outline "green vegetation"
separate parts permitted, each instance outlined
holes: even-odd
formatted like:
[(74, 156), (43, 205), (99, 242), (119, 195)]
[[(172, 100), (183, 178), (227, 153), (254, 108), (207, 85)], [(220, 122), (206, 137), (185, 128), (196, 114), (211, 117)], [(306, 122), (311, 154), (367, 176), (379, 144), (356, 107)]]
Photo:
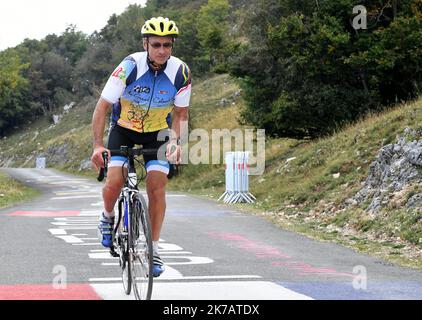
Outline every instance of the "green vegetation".
[(233, 54), (235, 48), (232, 37), (227, 37), (226, 31), (230, 28), (228, 18), (231, 12), (228, 0), (211, 0), (198, 7), (187, 6), (172, 10), (173, 2), (148, 1), (147, 6), (131, 5), (120, 16), (112, 15), (103, 29), (90, 35), (77, 31), (76, 26), (71, 25), (60, 35), (50, 34), (41, 41), (27, 39), (16, 47), (0, 52), (0, 137), (28, 122), (43, 116), (51, 117), (59, 111), (57, 110), (72, 101), (80, 103), (84, 98), (94, 95), (98, 95), (111, 72), (127, 55), (141, 50), (141, 27), (146, 20), (157, 15), (168, 16), (177, 21), (182, 33), (175, 46), (174, 54), (184, 60), (190, 67), (197, 78), (207, 76), (210, 71), (225, 70), (224, 66), (228, 55)]
[(417, 66), (421, 62), (422, 10), (422, 1), (367, 1), (363, 2), (368, 12), (367, 29), (353, 29), (352, 22), (355, 17), (351, 9), (360, 3), (354, 0), (330, 1), (289, 1), (264, 0), (257, 2), (254, 13), (250, 15), (246, 22), (251, 28), (249, 39), (234, 56), (230, 56), (230, 73), (242, 79), (241, 83), (245, 93), (246, 107), (242, 112), (242, 118), (246, 122), (267, 130), (267, 134), (278, 137), (315, 138), (331, 133), (373, 111), (379, 111), (399, 101), (407, 101), (418, 96), (422, 79), (422, 74)]
[(179, 24), (181, 34), (176, 43), (174, 53), (190, 66), (195, 79), (204, 79), (215, 73), (228, 73), (239, 80), (245, 101), (241, 114), (242, 123), (265, 129), (269, 136), (294, 138), (316, 138), (332, 133), (372, 112), (378, 112), (400, 101), (410, 101), (419, 95), (422, 78), (420, 69), (422, 46), (422, 2), (418, 0), (372, 0), (364, 2), (367, 12), (367, 29), (354, 29), (352, 22), (356, 16), (352, 9), (358, 4), (355, 0), (329, 1), (314, 1), (267, 0), (251, 1), (238, 0), (166, 1), (150, 0), (145, 7), (130, 5), (120, 16), (112, 15), (104, 28), (90, 35), (84, 34), (71, 24), (61, 35), (52, 34), (40, 41), (27, 39), (17, 47), (0, 52), (0, 135), (6, 134), (16, 126), (41, 115), (52, 115), (58, 108), (71, 101), (79, 102), (86, 96), (97, 95), (115, 66), (129, 54), (140, 50), (141, 28), (145, 20), (153, 16), (169, 16)]
[(29, 188), (14, 180), (9, 177), (4, 173), (0, 172), (0, 209), (28, 200), (38, 195), (40, 193), (33, 189)]
[[(263, 176), (250, 176), (250, 190), (260, 200), (254, 205), (237, 205), (239, 209), (258, 214), (285, 228), (327, 241), (335, 241), (403, 265), (422, 268), (422, 225), (420, 209), (403, 209), (405, 201), (414, 195), (421, 193), (420, 185), (410, 185), (391, 205), (375, 215), (365, 211), (367, 204), (348, 206), (345, 202), (358, 192), (379, 149), (395, 140), (406, 126), (421, 132), (422, 117), (421, 100), (417, 100), (422, 82), (421, 64), (422, 60), (422, 0), (373, 0), (364, 2), (368, 13), (368, 29), (356, 30), (352, 28), (354, 0), (324, 1), (261, 0), (257, 1), (235, 0), (150, 0), (145, 8), (132, 4), (121, 16), (112, 15), (103, 30), (87, 36), (71, 26), (60, 35), (50, 35), (41, 41), (26, 40), (17, 47), (0, 52), (0, 136), (8, 136), (0, 140), (0, 164), (33, 167), (37, 156), (46, 154), (49, 165), (69, 172), (94, 176), (93, 172), (82, 168), (91, 156), (91, 116), (102, 87), (114, 67), (127, 55), (139, 50), (141, 26), (147, 18), (158, 15), (171, 17), (180, 26), (181, 34), (175, 45), (174, 54), (187, 62), (194, 74), (190, 129), (204, 129), (210, 134), (213, 129), (257, 128), (266, 130), (266, 168)], [(225, 191), (224, 165), (184, 165), (181, 175), (170, 182), (169, 189), (189, 192), (216, 199)], [(75, 100), (76, 106), (66, 114), (61, 107)], [(52, 126), (51, 115), (63, 115), (59, 124)], [(191, 140), (190, 148), (197, 143)]]

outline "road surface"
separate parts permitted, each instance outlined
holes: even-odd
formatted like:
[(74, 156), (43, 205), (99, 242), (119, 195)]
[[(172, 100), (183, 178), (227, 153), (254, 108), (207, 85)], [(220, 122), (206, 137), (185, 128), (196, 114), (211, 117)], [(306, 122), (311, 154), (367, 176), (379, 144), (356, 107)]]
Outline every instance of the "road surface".
[[(376, 299), (422, 299), (422, 271), (398, 267), (333, 243), (322, 243), (279, 228), (259, 217), (239, 212), (230, 206), (178, 193), (167, 194), (167, 214), (160, 241), (159, 251), (167, 266), (166, 272), (154, 281), (152, 300), (284, 300), (333, 299), (337, 300)], [(1, 169), (11, 176), (31, 186), (43, 190), (42, 196), (30, 202), (0, 210), (0, 238), (2, 245), (0, 251), (0, 299), (79, 299), (132, 300), (134, 296), (126, 296), (123, 291), (118, 263), (99, 242), (97, 236), (98, 217), (102, 208), (101, 193), (102, 184), (90, 179), (65, 174), (49, 169)]]

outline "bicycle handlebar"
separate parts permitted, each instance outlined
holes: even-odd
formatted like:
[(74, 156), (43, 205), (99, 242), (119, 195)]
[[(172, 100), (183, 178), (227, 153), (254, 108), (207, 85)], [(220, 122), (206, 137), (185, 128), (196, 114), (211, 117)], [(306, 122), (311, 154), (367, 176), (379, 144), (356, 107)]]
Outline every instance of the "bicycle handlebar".
[(157, 153), (158, 149), (154, 149), (134, 148), (129, 148), (125, 146), (120, 146), (122, 147), (120, 149), (112, 150), (109, 151), (114, 155), (118, 155), (130, 158), (131, 157), (135, 157), (143, 155), (152, 155)]
[[(149, 155), (156, 154), (158, 150), (156, 149), (133, 148), (129, 148), (125, 146), (121, 146), (121, 148), (117, 150), (110, 150), (110, 153), (112, 153), (115, 155), (119, 155), (130, 158), (139, 156), (144, 155)], [(102, 154), (104, 162), (104, 167), (101, 167), (98, 175), (97, 179), (99, 182), (103, 181), (106, 176), (107, 178), (108, 160), (108, 154), (105, 150)]]

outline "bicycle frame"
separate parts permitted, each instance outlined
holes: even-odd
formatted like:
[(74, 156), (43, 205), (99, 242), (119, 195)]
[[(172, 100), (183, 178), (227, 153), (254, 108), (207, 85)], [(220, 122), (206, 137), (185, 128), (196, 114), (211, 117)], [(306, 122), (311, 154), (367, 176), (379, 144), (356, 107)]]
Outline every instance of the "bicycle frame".
[[(139, 193), (137, 186), (137, 178), (133, 156), (130, 156), (128, 162), (128, 174), (126, 179), (125, 184), (121, 192), (119, 200), (119, 215), (117, 224), (114, 230), (116, 235), (118, 232), (118, 228), (121, 221), (120, 203), (123, 202), (124, 206), (123, 222), (124, 222), (125, 231), (129, 230), (130, 224), (129, 213), (129, 209), (128, 207), (129, 203), (132, 203), (134, 195)], [(124, 152), (128, 152), (128, 150), (125, 146), (121, 148), (126, 151)]]
[[(145, 201), (137, 186), (138, 182), (135, 166), (135, 157), (147, 153), (156, 152), (156, 150), (136, 149), (129, 148), (122, 146), (120, 152), (128, 158), (127, 173), (124, 186), (121, 191), (118, 201), (118, 206), (119, 212), (117, 222), (114, 228), (114, 233), (113, 245), (110, 249), (110, 254), (114, 257), (118, 257), (122, 271), (122, 276), (123, 284), (126, 294), (130, 294), (132, 287), (135, 293), (135, 297), (140, 300), (144, 298), (150, 299), (152, 291), (152, 245), (151, 230), (148, 213)], [(98, 179), (100, 182), (107, 174), (107, 153), (103, 153), (105, 165), (100, 172)], [(141, 289), (144, 285), (148, 285), (145, 290)], [(120, 151), (111, 151), (117, 153)]]

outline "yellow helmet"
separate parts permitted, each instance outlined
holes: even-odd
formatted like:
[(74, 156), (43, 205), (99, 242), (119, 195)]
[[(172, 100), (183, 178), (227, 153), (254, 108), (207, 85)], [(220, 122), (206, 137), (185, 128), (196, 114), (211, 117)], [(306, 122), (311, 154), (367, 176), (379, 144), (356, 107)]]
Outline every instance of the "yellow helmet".
[(177, 37), (179, 33), (178, 29), (174, 21), (172, 21), (167, 18), (160, 17), (156, 18), (154, 17), (146, 21), (142, 28), (142, 37), (155, 36), (168, 36)]

